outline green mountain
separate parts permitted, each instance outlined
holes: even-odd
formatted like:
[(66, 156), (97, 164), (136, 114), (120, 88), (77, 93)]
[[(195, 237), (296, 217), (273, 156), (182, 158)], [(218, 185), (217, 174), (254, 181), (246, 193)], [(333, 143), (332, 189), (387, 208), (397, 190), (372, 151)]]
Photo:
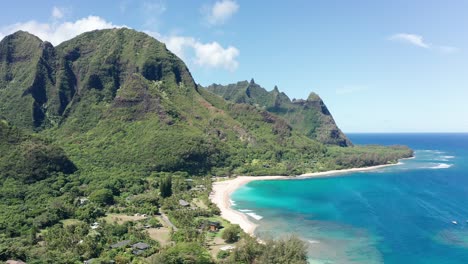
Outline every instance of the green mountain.
[[(313, 94), (306, 100), (292, 101), (277, 89), (268, 92), (253, 82), (243, 82), (228, 86), (213, 85), (206, 90), (197, 86), (185, 64), (166, 48), (164, 44), (145, 34), (128, 29), (108, 29), (85, 33), (55, 47), (28, 33), (20, 31), (5, 38), (0, 42), (0, 117), (27, 133), (35, 132), (62, 147), (70, 158), (84, 174), (89, 173), (103, 175), (116, 171), (144, 175), (159, 171), (182, 171), (192, 174), (294, 174), (355, 166), (355, 162), (337, 163), (337, 153), (345, 153), (325, 145), (351, 146), (350, 142), (335, 124), (328, 110), (320, 98)], [(373, 159), (365, 164), (395, 162), (394, 156), (379, 160)], [(228, 102), (208, 91), (214, 92), (233, 102)]]
[(53, 86), (55, 71), (50, 65), (55, 63), (55, 51), (50, 43), (43, 42), (38, 38), (26, 32), (20, 31), (12, 35), (5, 37), (0, 44), (0, 97), (2, 102), (0, 105), (0, 116), (8, 120), (13, 120), (16, 125), (25, 128), (33, 129), (42, 125), (44, 121), (45, 117), (44, 109), (47, 98), (52, 93), (51, 89)]
[(251, 82), (245, 81), (238, 82), (234, 84), (224, 85), (214, 84), (207, 87), (207, 90), (220, 96), (227, 100), (237, 103), (251, 104), (282, 117), (295, 129), (311, 138), (328, 145), (336, 145), (344, 147), (349, 146), (353, 146), (351, 142), (337, 126), (330, 112), (320, 97), (312, 92), (306, 100), (292, 100), (284, 93), (279, 91), (278, 87), (275, 86), (273, 90), (269, 92), (258, 84), (256, 84), (252, 78)]
[[(106, 171), (110, 169), (138, 171), (138, 173), (149, 173), (153, 171), (186, 171), (192, 173), (202, 173), (218, 167), (224, 173), (253, 173), (248, 170), (236, 170), (241, 164), (257, 164), (261, 167), (267, 163), (270, 170), (278, 169), (281, 173), (286, 173), (286, 163), (293, 162), (282, 159), (283, 153), (287, 153), (292, 161), (306, 156), (315, 160), (324, 155), (323, 146), (295, 132), (281, 119), (270, 117), (264, 111), (242, 106), (228, 106), (224, 103), (217, 107), (203, 97), (216, 101), (203, 91), (199, 91), (186, 65), (161, 43), (145, 34), (127, 29), (112, 29), (89, 32), (54, 47), (25, 32), (18, 32), (5, 38), (0, 44), (2, 68), (2, 82), (0, 88), (0, 115), (18, 128), (28, 131), (40, 131), (42, 135), (60, 144), (78, 166), (86, 170), (91, 167)], [(308, 154), (300, 153), (299, 147), (312, 149)], [(278, 163), (271, 161), (272, 156), (281, 159)]]

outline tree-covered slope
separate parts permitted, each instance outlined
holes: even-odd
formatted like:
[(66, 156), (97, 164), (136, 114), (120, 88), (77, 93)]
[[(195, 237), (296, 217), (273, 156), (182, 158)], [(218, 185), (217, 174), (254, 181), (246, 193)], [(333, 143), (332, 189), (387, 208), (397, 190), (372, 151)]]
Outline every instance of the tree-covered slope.
[[(49, 188), (56, 182), (66, 182), (68, 178), (73, 178), (72, 174), (76, 172), (77, 168), (68, 158), (64, 151), (56, 145), (45, 141), (34, 135), (29, 135), (10, 125), (4, 120), (0, 120), (0, 234), (0, 240), (3, 239), (3, 235), (15, 236), (26, 233), (32, 225), (36, 217), (40, 215), (46, 211), (47, 204), (44, 203), (44, 198), (53, 196), (52, 192)], [(0, 245), (0, 258), (4, 253)], [(37, 223), (40, 228), (42, 224)]]
[[(350, 142), (337, 127), (327, 108), (318, 96), (312, 95), (306, 100), (294, 102), (276, 89), (270, 93), (253, 82), (242, 82), (226, 87), (215, 85), (208, 89), (234, 102), (229, 102), (197, 86), (184, 62), (168, 50), (164, 44), (143, 33), (128, 29), (107, 29), (84, 33), (55, 47), (25, 32), (18, 32), (5, 38), (0, 44), (1, 52), (0, 115), (19, 128), (29, 132), (38, 131), (40, 135), (61, 146), (72, 160), (84, 174), (104, 176), (115, 172), (147, 175), (159, 171), (183, 171), (194, 174), (295, 174), (354, 166), (354, 164), (338, 163), (326, 145), (351, 146)], [(395, 159), (383, 158), (384, 163)]]
[(311, 138), (328, 145), (336, 145), (344, 147), (349, 146), (353, 146), (351, 142), (337, 126), (330, 112), (320, 97), (312, 92), (306, 100), (292, 100), (285, 94), (279, 91), (276, 86), (270, 93), (252, 80), (250, 82), (246, 81), (242, 81), (234, 84), (224, 85), (214, 84), (207, 87), (206, 89), (211, 92), (221, 96), (225, 99), (237, 103), (242, 103), (254, 105), (284, 118), (295, 129)]
[(76, 167), (67, 157), (65, 153), (60, 147), (46, 142), (32, 135), (25, 135), (19, 130), (11, 126), (4, 120), (0, 120), (0, 183), (9, 178), (25, 183), (31, 183), (42, 180), (48, 177), (52, 174), (57, 173), (70, 174), (76, 171)]
[[(280, 174), (300, 173), (317, 169), (327, 152), (326, 148), (317, 141), (311, 140), (298, 131), (294, 131), (284, 120), (261, 109), (244, 105), (230, 104), (199, 90), (185, 64), (161, 43), (146, 34), (127, 29), (112, 29), (88, 32), (54, 47), (25, 32), (18, 32), (6, 38), (1, 44), (10, 47), (2, 57), (16, 57), (11, 51), (21, 50), (27, 55), (5, 64), (10, 77), (5, 79), (0, 90), (9, 94), (9, 98), (18, 103), (14, 105), (4, 97), (0, 97), (1, 113), (13, 125), (29, 131), (42, 131), (41, 135), (61, 145), (77, 165), (84, 170), (121, 171), (134, 171), (145, 175), (154, 171), (186, 171), (190, 173), (253, 174), (275, 173)], [(11, 114), (17, 109), (31, 109), (18, 115)], [(14, 64), (20, 62), (27, 66), (36, 65), (31, 69)], [(47, 47), (47, 51), (38, 52), (37, 47)]]
[[(204, 173), (213, 170), (219, 173), (253, 173), (260, 168), (266, 173), (291, 173), (291, 168), (301, 168), (298, 172), (306, 171), (310, 160), (319, 160), (324, 154), (323, 146), (295, 132), (280, 118), (266, 116), (267, 112), (243, 106), (232, 106), (236, 111), (227, 111), (227, 103), (215, 106), (199, 90), (184, 63), (165, 48), (163, 44), (145, 34), (126, 29), (97, 31), (83, 34), (58, 46), (56, 54), (69, 64), (70, 74), (74, 76), (76, 92), (63, 114), (61, 124), (51, 132), (81, 167), (93, 166), (108, 169), (131, 170), (146, 174), (155, 171), (186, 171), (192, 173)], [(300, 148), (311, 149), (302, 154)], [(282, 152), (290, 154), (282, 157)]]

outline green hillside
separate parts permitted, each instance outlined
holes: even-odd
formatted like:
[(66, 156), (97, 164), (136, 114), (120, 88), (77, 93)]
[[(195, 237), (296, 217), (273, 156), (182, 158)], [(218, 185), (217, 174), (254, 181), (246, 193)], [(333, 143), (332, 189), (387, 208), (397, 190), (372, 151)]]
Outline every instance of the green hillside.
[(336, 164), (332, 155), (325, 145), (351, 146), (350, 142), (337, 127), (323, 102), (316, 96), (310, 96), (309, 100), (292, 102), (287, 96), (277, 90), (268, 92), (254, 83), (241, 82), (233, 86), (214, 86), (208, 90), (224, 90), (227, 96), (237, 103), (249, 103), (250, 105), (228, 103), (198, 87), (183, 61), (167, 50), (164, 44), (145, 34), (128, 29), (112, 29), (88, 32), (54, 47), (25, 32), (18, 32), (5, 38), (0, 44), (3, 80), (0, 89), (0, 115), (14, 125), (26, 131), (39, 131), (40, 135), (62, 146), (74, 163), (85, 173), (89, 171), (128, 171), (142, 175), (147, 175), (155, 171), (184, 171), (190, 174), (295, 174), (354, 166), (355, 164)]
[(252, 78), (251, 82), (245, 81), (238, 82), (234, 84), (224, 85), (214, 84), (207, 87), (207, 90), (220, 96), (229, 101), (239, 103), (250, 104), (275, 114), (284, 118), (293, 128), (309, 137), (327, 145), (336, 145), (344, 147), (352, 145), (351, 141), (342, 132), (336, 124), (330, 112), (320, 97), (312, 92), (306, 100), (292, 100), (285, 94), (279, 91), (276, 85), (273, 90), (269, 92), (258, 84), (256, 84)]

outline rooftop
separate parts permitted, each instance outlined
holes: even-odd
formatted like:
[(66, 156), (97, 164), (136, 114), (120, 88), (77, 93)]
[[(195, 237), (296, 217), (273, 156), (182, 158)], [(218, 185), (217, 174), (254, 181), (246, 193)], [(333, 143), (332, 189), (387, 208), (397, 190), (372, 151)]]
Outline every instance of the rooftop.
[(151, 246), (147, 244), (142, 242), (139, 242), (133, 245), (132, 246), (133, 249), (144, 250), (149, 248)]

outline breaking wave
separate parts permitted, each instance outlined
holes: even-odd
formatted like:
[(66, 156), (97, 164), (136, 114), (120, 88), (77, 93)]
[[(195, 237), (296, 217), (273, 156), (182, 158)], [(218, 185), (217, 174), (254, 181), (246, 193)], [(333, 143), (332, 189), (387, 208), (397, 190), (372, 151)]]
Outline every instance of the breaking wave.
[(435, 166), (431, 167), (428, 168), (433, 169), (445, 169), (449, 168), (453, 166), (453, 164), (440, 163)]
[(247, 212), (249, 213), (244, 213), (247, 215), (255, 219), (256, 220), (261, 220), (263, 217), (253, 212)]

